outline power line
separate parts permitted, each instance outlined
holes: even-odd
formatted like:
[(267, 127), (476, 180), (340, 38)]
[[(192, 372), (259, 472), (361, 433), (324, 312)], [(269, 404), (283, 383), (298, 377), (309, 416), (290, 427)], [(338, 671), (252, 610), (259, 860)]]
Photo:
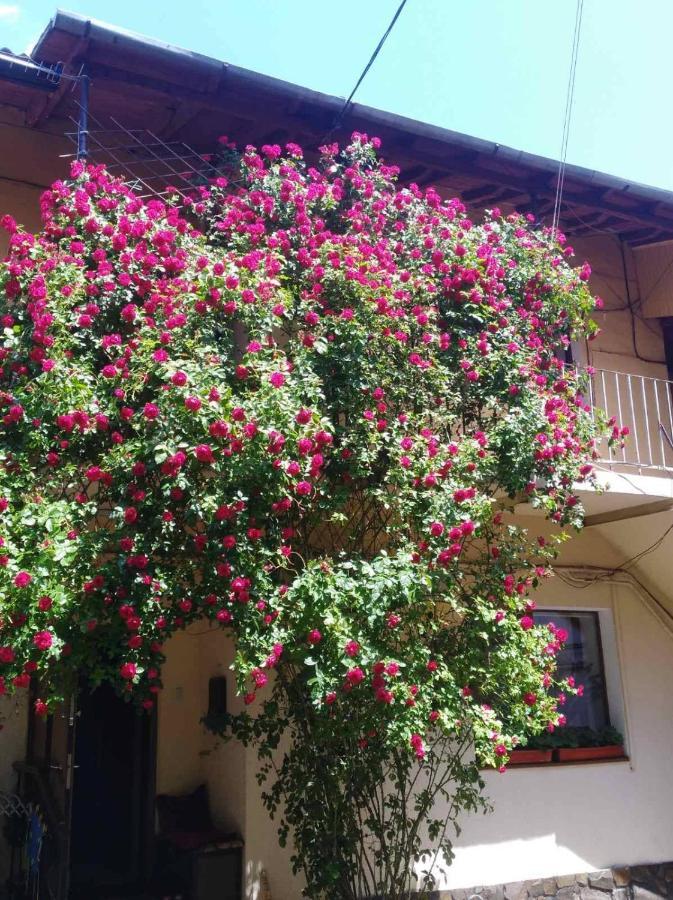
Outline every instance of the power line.
[(552, 241), (558, 228), (562, 201), (565, 177), (567, 153), (574, 96), (578, 55), (581, 32), (584, 0), (577, 0), (576, 12), (571, 54), (562, 137), (560, 158), (551, 231)]
[[(600, 582), (629, 583), (635, 584), (666, 617), (673, 622), (673, 616), (668, 608), (659, 600), (657, 596), (644, 585), (642, 581), (629, 571), (625, 571), (620, 567), (610, 569), (589, 565), (554, 565), (553, 570), (567, 585), (578, 590), (589, 588)], [(624, 582), (618, 579), (619, 574), (625, 576), (628, 581)]]
[(402, 0), (397, 9), (392, 19), (377, 45), (367, 64), (360, 75), (355, 85), (336, 118), (333, 125), (323, 138), (320, 143), (324, 143), (330, 135), (336, 131), (341, 125), (352, 103), (354, 96), (374, 63), (408, 1), (409, 0)]
[(630, 570), (634, 566), (641, 562), (643, 558), (659, 549), (667, 537), (673, 530), (673, 524), (670, 524), (664, 531), (655, 541), (643, 550), (621, 563), (615, 567), (609, 568), (586, 566), (563, 566), (557, 567), (552, 564), (552, 568), (557, 569), (575, 569), (579, 568), (594, 569), (600, 568), (600, 573), (592, 576), (590, 580), (586, 578), (586, 586), (602, 581), (608, 580), (614, 575), (621, 572), (631, 577), (636, 578)]

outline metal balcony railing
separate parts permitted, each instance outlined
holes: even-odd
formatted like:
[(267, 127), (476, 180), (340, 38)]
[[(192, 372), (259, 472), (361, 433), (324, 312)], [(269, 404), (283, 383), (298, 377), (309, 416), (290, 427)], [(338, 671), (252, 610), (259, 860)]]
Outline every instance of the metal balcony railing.
[(614, 417), (618, 426), (629, 429), (623, 447), (608, 447), (606, 440), (600, 445), (599, 452), (603, 463), (619, 468), (627, 467), (655, 474), (673, 473), (673, 381), (601, 369), (593, 369), (590, 378), (589, 398), (592, 408), (602, 408), (609, 418)]

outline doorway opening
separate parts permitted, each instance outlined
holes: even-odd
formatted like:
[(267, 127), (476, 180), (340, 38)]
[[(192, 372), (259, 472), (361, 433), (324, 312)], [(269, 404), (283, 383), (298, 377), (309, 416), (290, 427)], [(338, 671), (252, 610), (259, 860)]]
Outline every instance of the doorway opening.
[(135, 895), (146, 884), (151, 872), (154, 824), (154, 791), (156, 748), (155, 717), (140, 713), (133, 704), (124, 702), (109, 685), (102, 685), (90, 692), (82, 691), (79, 698), (75, 744), (71, 826), (70, 831), (70, 895), (73, 900), (100, 900)]
[(665, 357), (668, 373), (668, 379), (673, 381), (673, 317), (662, 317), (660, 320), (662, 331)]

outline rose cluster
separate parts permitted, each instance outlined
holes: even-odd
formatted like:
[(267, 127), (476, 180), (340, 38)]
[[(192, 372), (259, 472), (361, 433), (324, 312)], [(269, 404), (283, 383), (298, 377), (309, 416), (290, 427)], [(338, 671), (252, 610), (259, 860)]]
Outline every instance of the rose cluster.
[(276, 670), (300, 684), (322, 728), (341, 728), (363, 747), (374, 741), (403, 747), (422, 760), (432, 733), (470, 728), (482, 759), (499, 762), (526, 733), (562, 722), (553, 662), (563, 635), (534, 625), (529, 592), (547, 571), (554, 544), (518, 528), (508, 511), (514, 501), (540, 506), (557, 526), (580, 524), (582, 511), (572, 485), (591, 478), (597, 433), (579, 375), (563, 365), (560, 352), (574, 336), (593, 333), (587, 268), (571, 268), (571, 249), (519, 216), (493, 212), (476, 225), (460, 201), (396, 181), (397, 170), (377, 159), (377, 141), (356, 134), (347, 149), (327, 145), (310, 165), (297, 146), (248, 148), (235, 161), (236, 175), (196, 189), (189, 205), (143, 198), (100, 167), (75, 164), (70, 181), (56, 183), (42, 196), (43, 229), (36, 237), (3, 220), (11, 233), (9, 254), (0, 271), (0, 592), (0, 688), (25, 688), (37, 676), (45, 691), (39, 710), (81, 678), (106, 679), (149, 708), (160, 688), (166, 640), (198, 619), (229, 629), (238, 646), (237, 676), (247, 704), (269, 695)]

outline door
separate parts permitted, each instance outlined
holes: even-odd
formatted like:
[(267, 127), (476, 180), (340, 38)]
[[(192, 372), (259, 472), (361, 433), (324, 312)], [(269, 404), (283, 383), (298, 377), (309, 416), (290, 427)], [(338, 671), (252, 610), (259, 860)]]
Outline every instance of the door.
[(119, 697), (109, 685), (102, 685), (93, 691), (80, 693), (75, 759), (75, 773), (72, 809), (70, 859), (71, 877), (71, 898), (86, 900), (117, 896), (141, 887), (149, 873), (153, 826), (154, 758), (153, 719)]
[[(41, 846), (39, 872), (39, 897), (48, 900), (67, 900), (69, 889), (69, 873), (70, 833), (73, 787), (76, 720), (76, 697), (74, 694), (45, 718), (32, 713), (29, 720), (27, 754), (26, 762), (20, 767), (21, 791), (25, 799), (36, 806), (40, 821), (44, 823), (45, 831)], [(39, 686), (34, 686), (32, 700), (39, 694)]]

